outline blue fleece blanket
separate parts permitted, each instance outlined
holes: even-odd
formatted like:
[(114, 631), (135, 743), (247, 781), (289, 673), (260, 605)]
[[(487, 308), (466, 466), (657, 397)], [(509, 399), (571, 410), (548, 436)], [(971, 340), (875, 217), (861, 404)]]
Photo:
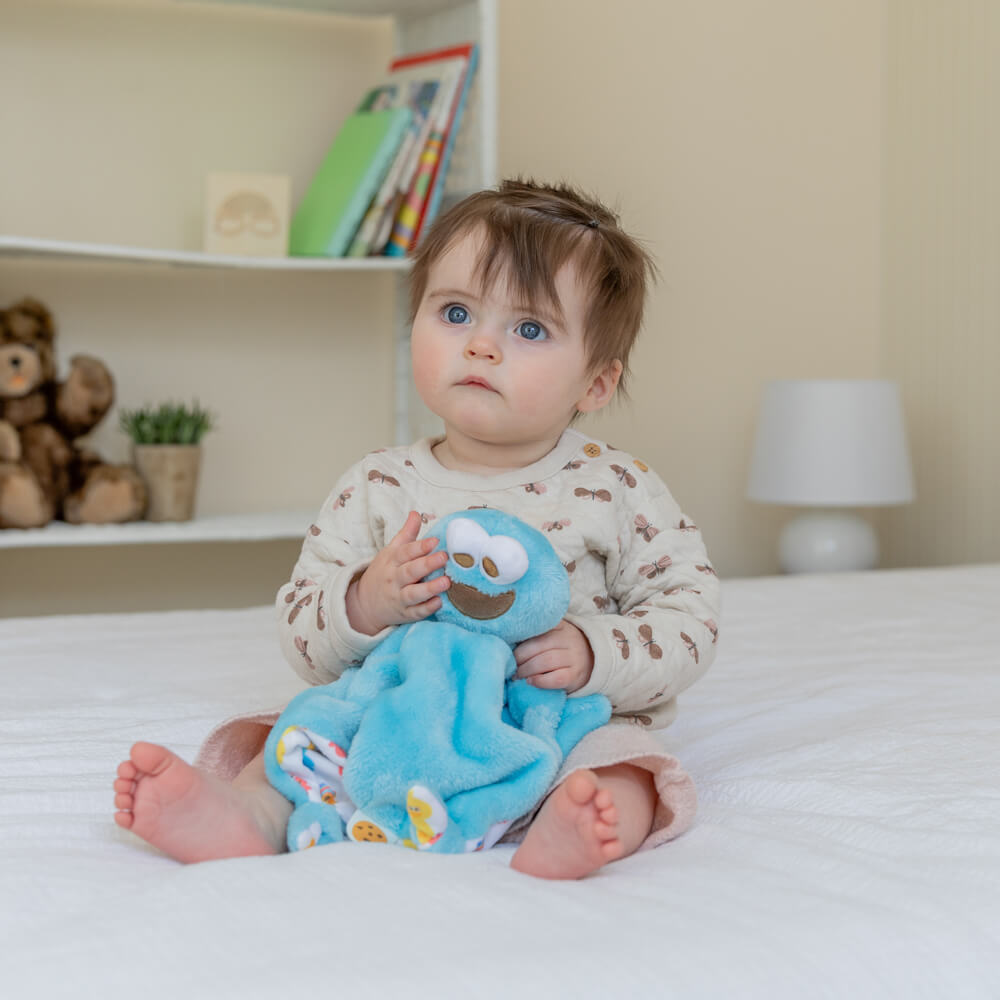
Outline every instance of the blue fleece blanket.
[(430, 532), (450, 554), (445, 570), (452, 582), (433, 618), (397, 628), (356, 668), (350, 668), (334, 683), (302, 692), (289, 705), (272, 730), (264, 750), (270, 782), (295, 804), (287, 835), (289, 850), (344, 840), (388, 842), (433, 851), (455, 853), (491, 847), (513, 821), (533, 809), (548, 790), (566, 754), (588, 732), (608, 721), (611, 706), (601, 694), (569, 699), (564, 691), (539, 689), (515, 678), (513, 644), (554, 627), (566, 613), (570, 594), (566, 572), (544, 536), (517, 519), (494, 510), (481, 509), (443, 517)]

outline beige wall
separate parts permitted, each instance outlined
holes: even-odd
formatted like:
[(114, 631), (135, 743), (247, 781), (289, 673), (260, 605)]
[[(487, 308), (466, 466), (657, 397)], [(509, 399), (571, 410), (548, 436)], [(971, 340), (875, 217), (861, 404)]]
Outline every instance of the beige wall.
[[(941, 327), (925, 332), (921, 376), (907, 368), (913, 316), (901, 303), (936, 274), (924, 257), (894, 271), (912, 201), (928, 202), (927, 189), (903, 185), (908, 157), (933, 145), (932, 128), (948, 123), (951, 105), (939, 102), (919, 130), (883, 124), (883, 111), (900, 116), (911, 73), (932, 95), (941, 93), (900, 18), (911, 7), (941, 11), (947, 4), (863, 0), (500, 0), (500, 172), (570, 179), (617, 204), (627, 227), (647, 241), (663, 272), (635, 361), (633, 400), (595, 423), (594, 430), (653, 463), (704, 530), (723, 576), (774, 572), (776, 535), (787, 512), (751, 504), (742, 497), (759, 388), (766, 378), (895, 375), (904, 379), (921, 494), (917, 505), (878, 517), (890, 563), (953, 561), (938, 551), (923, 559), (925, 527), (948, 513), (946, 490), (931, 491), (944, 442), (923, 400), (940, 348)], [(59, 18), (52, 50), (52, 21), (24, 1), (0, 8), (0, 127), (3, 135), (31, 135), (33, 159), (6, 158), (0, 177), (0, 230), (44, 236), (197, 246), (201, 175), (208, 169), (285, 170), (300, 191), (329, 131), (355, 97), (357, 73), (374, 75), (389, 51), (389, 30), (381, 23), (328, 26), (317, 18), (206, 10), (195, 13), (175, 7), (88, 9)], [(210, 439), (202, 510), (317, 504), (336, 469), (365, 449), (391, 439), (391, 278), (300, 275), (264, 278), (221, 272), (0, 262), (0, 302), (31, 290), (51, 303), (63, 324), (63, 355), (84, 348), (103, 355), (119, 375), (123, 401), (194, 391), (222, 412), (222, 428)], [(179, 546), (172, 554), (149, 549), (48, 552), (0, 550), (0, 614), (35, 607), (38, 593), (58, 591), (47, 609), (246, 603), (267, 600), (298, 547), (291, 542), (258, 546)], [(966, 274), (960, 289), (980, 288), (980, 350), (987, 351), (990, 246), (978, 285)], [(988, 50), (978, 76), (952, 80), (953, 97), (997, 80)], [(993, 181), (974, 156), (981, 133), (969, 131), (969, 169), (950, 184)], [(988, 416), (990, 392), (983, 390), (978, 417), (955, 426), (962, 441)], [(248, 93), (251, 113), (232, 115), (232, 93)], [(990, 0), (961, 0), (954, 17), (966, 10), (987, 10)], [(144, 592), (133, 581), (148, 569), (160, 585)], [(97, 442), (111, 452), (123, 445), (107, 428)], [(976, 530), (986, 532), (995, 475)], [(218, 115), (204, 103), (223, 83)], [(965, 451), (962, 475), (973, 475), (974, 458)], [(221, 563), (233, 570), (221, 581), (213, 577)], [(963, 46), (984, 34), (968, 29)], [(966, 237), (949, 229), (955, 248)]]
[(773, 377), (867, 377), (879, 372), (882, 14), (873, 0), (616, 0), (506, 0), (502, 3), (500, 162), (503, 171), (567, 177), (619, 204), (625, 226), (648, 241), (663, 271), (635, 364), (633, 403), (597, 424), (599, 432), (653, 464), (706, 535), (714, 561), (724, 576), (775, 572), (776, 538), (784, 512), (746, 502), (744, 492), (753, 423), (762, 380)]
[(910, 419), (918, 500), (889, 524), (887, 557), (903, 566), (1000, 560), (1000, 290), (1000, 62), (1000, 8), (994, 0), (890, 0), (887, 24), (885, 234), (885, 325), (886, 371), (901, 381)]

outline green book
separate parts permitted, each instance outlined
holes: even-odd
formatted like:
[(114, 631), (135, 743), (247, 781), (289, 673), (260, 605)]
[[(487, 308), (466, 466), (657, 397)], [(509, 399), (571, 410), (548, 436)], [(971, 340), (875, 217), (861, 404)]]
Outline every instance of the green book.
[(336, 257), (345, 255), (359, 226), (393, 161), (396, 153), (407, 132), (412, 113), (408, 107), (376, 111), (359, 111), (352, 114), (342, 126), (294, 214), (290, 226), (289, 255)]

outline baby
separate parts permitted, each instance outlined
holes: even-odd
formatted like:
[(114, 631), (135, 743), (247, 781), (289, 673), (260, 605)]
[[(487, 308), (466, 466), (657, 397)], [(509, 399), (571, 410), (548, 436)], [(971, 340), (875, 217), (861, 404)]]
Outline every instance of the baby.
[[(660, 479), (642, 461), (571, 428), (579, 415), (600, 410), (624, 389), (631, 349), (640, 328), (652, 262), (607, 208), (568, 187), (509, 181), (460, 201), (432, 227), (415, 255), (411, 277), (413, 379), (422, 400), (444, 423), (443, 435), (368, 455), (340, 477), (307, 535), (291, 579), (277, 595), (280, 644), (291, 666), (310, 684), (326, 684), (366, 656), (397, 625), (424, 619), (438, 609), (448, 576), (424, 580), (448, 560), (433, 538), (420, 538), (423, 525), (454, 511), (486, 505), (515, 515), (546, 534), (570, 574), (570, 609), (557, 628), (516, 645), (517, 675), (542, 688), (564, 688), (571, 694), (603, 693), (612, 701), (613, 719), (576, 745), (538, 810), (512, 824), (504, 839), (518, 843), (511, 864), (520, 871), (545, 878), (580, 878), (617, 859), (675, 837), (690, 825), (696, 804), (691, 780), (650, 731), (673, 721), (677, 695), (702, 675), (714, 658), (719, 585), (695, 525), (683, 514)], [(232, 719), (210, 735), (194, 767), (161, 746), (139, 742), (118, 769), (115, 821), (181, 861), (281, 852), (291, 805), (267, 783), (260, 749), (277, 712)]]

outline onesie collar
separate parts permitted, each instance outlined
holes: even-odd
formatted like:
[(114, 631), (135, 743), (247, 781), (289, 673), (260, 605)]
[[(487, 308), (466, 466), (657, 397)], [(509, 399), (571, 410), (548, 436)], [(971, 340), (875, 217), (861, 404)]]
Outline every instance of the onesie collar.
[(553, 449), (539, 460), (526, 467), (503, 472), (493, 476), (474, 475), (444, 467), (433, 455), (432, 447), (444, 438), (440, 435), (421, 439), (410, 446), (408, 456), (416, 471), (425, 481), (434, 486), (462, 489), (471, 492), (487, 492), (505, 489), (533, 482), (540, 482), (559, 472), (590, 439), (576, 430), (567, 428)]

